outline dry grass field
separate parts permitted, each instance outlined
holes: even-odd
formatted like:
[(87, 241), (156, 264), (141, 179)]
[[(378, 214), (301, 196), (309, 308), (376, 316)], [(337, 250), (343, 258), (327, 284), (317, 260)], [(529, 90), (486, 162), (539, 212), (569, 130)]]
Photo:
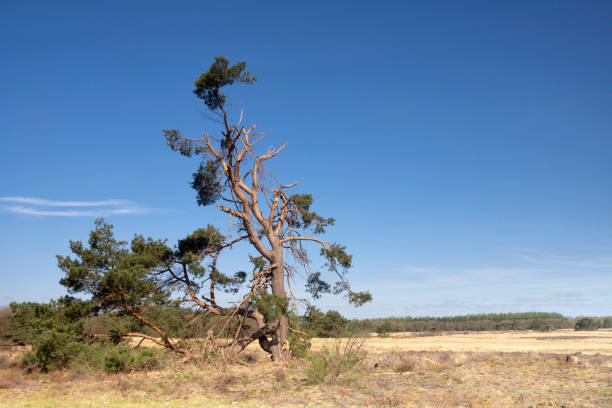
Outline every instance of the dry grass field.
[[(509, 332), (450, 333), (431, 335), (402, 333), (382, 338), (374, 336), (354, 341), (353, 348), (363, 359), (351, 369), (331, 374), (318, 384), (308, 383), (312, 367), (307, 359), (279, 364), (270, 363), (256, 348), (246, 350), (240, 359), (230, 363), (186, 364), (176, 360), (168, 361), (164, 368), (152, 371), (113, 375), (77, 370), (49, 373), (26, 373), (16, 363), (21, 351), (7, 348), (0, 351), (0, 407), (214, 407), (307, 406), (314, 407), (385, 406), (428, 407), (601, 407), (612, 408), (612, 331), (602, 330), (595, 332), (556, 331), (551, 333)], [(327, 339), (313, 339), (313, 351), (330, 349), (342, 356), (347, 340)]]
[[(612, 330), (602, 330), (589, 332), (570, 330), (560, 330), (549, 332), (518, 331), (502, 332), (493, 331), (475, 332), (415, 333), (394, 333), (386, 337), (378, 337), (374, 334), (366, 340), (365, 346), (368, 351), (374, 353), (382, 353), (392, 351), (440, 351), (463, 352), (519, 352), (560, 353), (605, 354), (612, 355)], [(314, 339), (312, 348), (317, 349), (330, 343), (331, 339)]]

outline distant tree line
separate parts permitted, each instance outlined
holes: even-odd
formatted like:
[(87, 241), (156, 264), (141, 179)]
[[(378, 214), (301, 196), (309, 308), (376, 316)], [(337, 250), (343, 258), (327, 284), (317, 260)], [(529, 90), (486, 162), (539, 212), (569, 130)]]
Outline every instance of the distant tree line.
[(612, 328), (612, 318), (608, 317), (604, 318), (597, 318), (583, 317), (581, 318), (577, 318), (574, 326), (575, 330), (584, 331), (590, 331), (597, 330), (601, 328)]
[(566, 317), (558, 313), (534, 312), (517, 313), (478, 314), (443, 317), (399, 317), (353, 320), (348, 323), (352, 331), (376, 332), (380, 335), (396, 332), (425, 332), (448, 331), (481, 331), (514, 330), (527, 330), (546, 331), (558, 329), (594, 330), (601, 328), (612, 328), (612, 317), (582, 317), (574, 318)]
[(388, 332), (424, 332), (447, 331), (484, 331), (507, 330), (538, 330), (543, 331), (557, 329), (573, 328), (573, 320), (558, 313), (532, 312), (520, 313), (477, 314), (443, 317), (397, 317), (357, 320), (350, 322), (358, 330), (383, 333)]
[(566, 317), (558, 313), (537, 312), (477, 314), (441, 317), (393, 317), (369, 319), (346, 319), (340, 313), (332, 310), (324, 313), (316, 309), (311, 309), (302, 318), (301, 325), (307, 328), (317, 337), (326, 337), (343, 336), (353, 333), (377, 333), (382, 336), (397, 332), (433, 332), (456, 331), (493, 331), (524, 330), (547, 331), (558, 329), (595, 330), (602, 328), (612, 328), (612, 317), (580, 317), (576, 318)]

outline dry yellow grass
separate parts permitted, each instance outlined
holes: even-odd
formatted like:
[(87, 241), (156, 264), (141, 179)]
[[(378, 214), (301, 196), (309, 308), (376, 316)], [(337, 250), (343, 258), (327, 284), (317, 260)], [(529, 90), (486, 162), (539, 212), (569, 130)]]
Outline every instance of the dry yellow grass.
[[(603, 329), (596, 331), (577, 331), (568, 329), (548, 332), (522, 331), (500, 331), (415, 333), (411, 332), (393, 333), (386, 337), (380, 337), (375, 334), (371, 334), (365, 338), (364, 348), (368, 353), (382, 353), (392, 351), (440, 351), (463, 352), (527, 352), (571, 354), (575, 353), (612, 355), (612, 329)], [(336, 340), (329, 338), (316, 338), (311, 341), (313, 350), (317, 351), (324, 347), (335, 344)], [(259, 353), (260, 349), (256, 342), (248, 346), (246, 350)], [(152, 342), (146, 339), (141, 345), (148, 347), (160, 347)], [(134, 344), (138, 343), (139, 339), (132, 339)]]
[[(363, 340), (368, 357), (354, 369), (318, 385), (308, 385), (305, 368), (308, 361), (295, 361), (279, 364), (272, 363), (258, 349), (246, 350), (251, 362), (227, 365), (212, 365), (184, 364), (178, 359), (162, 370), (137, 373), (108, 375), (98, 373), (74, 372), (38, 373), (26, 374), (16, 366), (0, 368), (0, 407), (124, 407), (137, 408), (152, 407), (181, 408), (211, 406), (259, 407), (274, 406), (371, 406), (495, 408), (503, 407), (612, 408), (612, 331), (586, 332), (557, 331), (552, 333), (513, 332), (505, 333), (464, 333), (430, 336), (401, 334), (384, 338), (369, 337)], [(344, 340), (314, 339), (314, 348), (331, 347)], [(577, 357), (566, 361), (567, 354)]]
[(261, 361), (245, 365), (217, 366), (179, 366), (153, 372), (111, 375), (62, 372), (58, 373), (25, 375), (14, 369), (6, 372), (10, 377), (0, 389), (0, 407), (14, 408), (27, 407), (172, 407), (235, 406), (239, 407), (306, 406), (375, 406), (495, 408), (506, 407), (586, 407), (609, 408), (612, 403), (612, 385), (610, 381), (610, 369), (604, 369), (595, 356), (584, 356), (579, 364), (567, 363), (560, 356), (523, 353), (462, 353), (458, 356), (449, 352), (393, 353), (378, 354), (378, 367), (373, 367), (368, 363), (320, 385), (307, 385), (302, 362), (279, 364)]
[[(379, 353), (393, 351), (440, 351), (463, 352), (526, 352), (571, 354), (575, 353), (612, 355), (612, 329), (589, 332), (566, 330), (560, 330), (549, 332), (515, 331), (505, 332), (454, 332), (438, 333), (434, 335), (425, 335), (421, 333), (395, 333), (387, 337), (379, 337), (372, 335), (366, 339), (365, 347), (368, 352)], [(334, 339), (313, 339), (313, 349), (319, 349), (334, 342)]]

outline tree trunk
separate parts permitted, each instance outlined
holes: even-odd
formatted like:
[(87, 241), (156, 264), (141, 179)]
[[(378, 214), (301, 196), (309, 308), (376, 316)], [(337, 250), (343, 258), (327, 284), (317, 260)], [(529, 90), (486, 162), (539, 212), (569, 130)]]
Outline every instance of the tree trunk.
[[(281, 314), (279, 317), (279, 321), (273, 334), (274, 340), (270, 350), (273, 361), (280, 361), (285, 360), (289, 357), (288, 342), (289, 321), (287, 314)], [(272, 264), (277, 265), (272, 268), (272, 281), (271, 279), (272, 294), (284, 299), (287, 295), (284, 286), (284, 270), (283, 249), (279, 242), (277, 245), (273, 245), (273, 257)]]

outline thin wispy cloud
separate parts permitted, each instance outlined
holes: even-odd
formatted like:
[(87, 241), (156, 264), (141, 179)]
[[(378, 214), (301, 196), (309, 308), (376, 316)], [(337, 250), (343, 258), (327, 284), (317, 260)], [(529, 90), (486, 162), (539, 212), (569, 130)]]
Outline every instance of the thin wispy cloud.
[(133, 204), (133, 202), (126, 200), (121, 200), (113, 199), (98, 201), (59, 201), (30, 197), (11, 196), (7, 197), (0, 197), (0, 202), (4, 202), (24, 204), (43, 206), (64, 207), (88, 207), (111, 206), (120, 206)]
[[(24, 205), (14, 205), (0, 206), (1, 209), (10, 213), (37, 216), (72, 217), (97, 217), (115, 215), (142, 214), (149, 212), (149, 210), (140, 206), (129, 200), (112, 199), (97, 201), (62, 201), (31, 197), (21, 197), (13, 196), (11, 197), (0, 197), (0, 202), (19, 204)], [(88, 209), (81, 209), (86, 206)]]
[(11, 206), (3, 208), (6, 210), (13, 213), (22, 214), (42, 216), (62, 216), (69, 217), (90, 216), (94, 217), (99, 216), (126, 214), (141, 214), (147, 211), (139, 208), (106, 209), (92, 210), (87, 210), (83, 211), (79, 210), (42, 210), (18, 206)]

